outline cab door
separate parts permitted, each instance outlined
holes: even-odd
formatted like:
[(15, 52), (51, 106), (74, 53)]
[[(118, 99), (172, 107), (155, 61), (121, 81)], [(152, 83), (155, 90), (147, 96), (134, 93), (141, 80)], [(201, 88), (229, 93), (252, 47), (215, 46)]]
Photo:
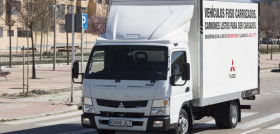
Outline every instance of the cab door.
[[(171, 108), (170, 112), (171, 118), (171, 123), (177, 123), (179, 115), (180, 110), (183, 104), (184, 103), (190, 100), (192, 100), (192, 92), (190, 89), (190, 80), (183, 80), (184, 78), (183, 79), (185, 73), (189, 73), (191, 72), (186, 72), (186, 67), (183, 67), (188, 63), (187, 58), (187, 54), (185, 50), (176, 50), (171, 53), (171, 75), (170, 80), (171, 88), (170, 107)], [(172, 80), (173, 78), (174, 82), (172, 84)]]

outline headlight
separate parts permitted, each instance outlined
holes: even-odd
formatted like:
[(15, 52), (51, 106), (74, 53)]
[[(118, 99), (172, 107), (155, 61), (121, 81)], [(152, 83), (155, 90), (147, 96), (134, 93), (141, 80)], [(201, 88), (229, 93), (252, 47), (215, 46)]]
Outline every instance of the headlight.
[(154, 100), (153, 103), (151, 111), (151, 115), (159, 115), (157, 116), (165, 115), (169, 114), (169, 99), (163, 99), (159, 100)]
[(164, 113), (165, 109), (166, 108), (152, 108), (151, 113), (151, 115), (165, 115), (165, 111)]
[(92, 103), (92, 99), (87, 97), (81, 97), (81, 103), (85, 105), (92, 105), (90, 106), (94, 105)]
[(159, 100), (154, 100), (153, 102), (153, 106), (151, 107), (165, 107), (169, 106), (169, 99), (163, 99)]
[(94, 113), (94, 109), (93, 106), (89, 105), (83, 105), (83, 112), (86, 113)]

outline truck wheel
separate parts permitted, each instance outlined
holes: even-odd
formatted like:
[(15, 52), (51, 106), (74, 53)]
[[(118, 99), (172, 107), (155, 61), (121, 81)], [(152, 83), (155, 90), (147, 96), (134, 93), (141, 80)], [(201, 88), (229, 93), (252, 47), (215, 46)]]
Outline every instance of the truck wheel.
[(223, 129), (228, 128), (235, 128), (237, 125), (240, 114), (239, 116), (239, 107), (236, 101), (232, 101), (230, 102), (229, 102), (222, 104), (219, 105), (219, 108), (216, 109), (215, 119), (217, 128)]
[(178, 123), (177, 124), (177, 128), (176, 126), (175, 130), (170, 130), (170, 134), (189, 134), (190, 128), (190, 124), (187, 112), (183, 109), (180, 110), (180, 111)]
[(226, 119), (226, 128), (235, 128), (237, 126), (239, 115), (239, 107), (237, 103), (235, 102), (237, 101), (231, 101), (229, 107), (228, 106), (229, 110), (228, 109), (229, 113)]
[(115, 131), (111, 130), (103, 130), (97, 129), (97, 133), (100, 134), (115, 134)]

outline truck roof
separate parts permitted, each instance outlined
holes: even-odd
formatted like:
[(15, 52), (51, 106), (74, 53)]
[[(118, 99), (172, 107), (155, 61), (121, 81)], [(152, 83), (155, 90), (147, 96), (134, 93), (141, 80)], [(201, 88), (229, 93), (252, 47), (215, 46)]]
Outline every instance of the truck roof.
[(191, 20), (193, 16), (194, 5), (152, 5), (154, 6), (146, 5), (132, 5), (128, 6), (124, 5), (112, 5), (111, 7), (109, 16), (107, 24), (106, 33), (101, 36), (96, 42), (101, 42), (111, 40), (117, 40), (130, 41), (134, 40), (143, 41), (168, 40), (170, 42), (174, 40), (181, 42), (188, 42), (188, 34), (190, 27)]

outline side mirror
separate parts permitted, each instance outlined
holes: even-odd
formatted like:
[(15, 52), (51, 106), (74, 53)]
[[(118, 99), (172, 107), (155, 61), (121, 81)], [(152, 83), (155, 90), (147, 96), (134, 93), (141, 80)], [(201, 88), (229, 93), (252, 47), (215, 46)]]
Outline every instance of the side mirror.
[(175, 77), (177, 76), (173, 75), (170, 77), (170, 84), (173, 86), (175, 86), (175, 80), (176, 82)]
[(76, 60), (76, 62), (74, 62), (72, 69), (72, 78), (78, 78), (79, 74), (79, 64)]
[(183, 71), (184, 69), (183, 73), (182, 80), (186, 80), (186, 81), (190, 80), (190, 64), (188, 63), (184, 63), (183, 66)]
[(176, 83), (179, 78), (183, 76), (181, 75), (172, 75), (170, 78), (170, 84), (173, 86), (181, 86), (185, 85), (187, 81), (186, 80), (182, 83)]

